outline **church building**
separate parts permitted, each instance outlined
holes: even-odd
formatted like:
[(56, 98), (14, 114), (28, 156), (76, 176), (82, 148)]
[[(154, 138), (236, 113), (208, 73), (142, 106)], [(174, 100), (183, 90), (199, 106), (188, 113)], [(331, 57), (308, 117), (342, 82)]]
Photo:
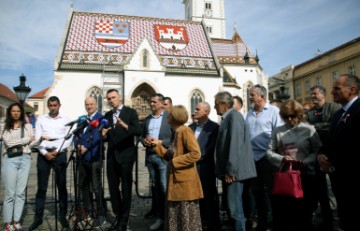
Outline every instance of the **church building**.
[[(55, 63), (54, 81), (47, 91), (44, 100), (53, 95), (59, 96), (62, 104), (61, 112), (74, 119), (86, 112), (84, 106), (84, 99), (89, 96), (95, 97), (99, 104), (99, 111), (103, 113), (109, 109), (106, 100), (106, 91), (112, 88), (118, 89), (122, 96), (124, 104), (137, 110), (140, 119), (145, 118), (150, 112), (149, 100), (151, 95), (155, 93), (161, 93), (172, 98), (174, 105), (183, 104), (191, 114), (197, 103), (203, 101), (208, 101), (213, 108), (215, 94), (220, 91), (228, 91), (232, 94), (241, 96), (244, 101), (243, 113), (247, 113), (249, 104), (248, 99), (249, 89), (252, 85), (259, 84), (267, 86), (267, 79), (259, 63), (259, 58), (250, 51), (235, 29), (231, 39), (225, 39), (225, 21), (224, 0), (184, 0), (185, 10), (185, 20), (181, 19), (176, 20), (172, 19), (133, 16), (117, 14), (110, 14), (70, 11), (61, 43)], [(215, 110), (211, 111), (210, 118), (218, 122)]]

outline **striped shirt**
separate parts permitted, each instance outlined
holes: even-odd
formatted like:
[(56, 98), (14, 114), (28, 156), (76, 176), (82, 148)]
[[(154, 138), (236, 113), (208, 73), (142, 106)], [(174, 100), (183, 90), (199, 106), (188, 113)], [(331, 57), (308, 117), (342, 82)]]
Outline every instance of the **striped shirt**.
[(24, 126), (24, 136), (25, 137), (21, 138), (21, 128), (13, 128), (9, 130), (5, 130), (0, 134), (2, 134), (2, 138), (4, 142), (5, 146), (5, 154), (7, 148), (12, 147), (18, 145), (22, 145), (23, 147), (23, 153), (31, 154), (31, 150), (29, 145), (31, 142), (31, 137), (34, 136), (33, 131), (32, 125), (28, 123), (27, 122)]

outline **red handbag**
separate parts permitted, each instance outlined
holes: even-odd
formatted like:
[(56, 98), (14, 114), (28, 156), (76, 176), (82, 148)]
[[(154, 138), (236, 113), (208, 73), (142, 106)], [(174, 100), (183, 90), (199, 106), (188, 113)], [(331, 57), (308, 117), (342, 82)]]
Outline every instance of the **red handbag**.
[(280, 169), (276, 172), (275, 173), (273, 181), (272, 191), (272, 195), (279, 196), (284, 196), (296, 198), (303, 198), (304, 196), (301, 179), (300, 174), (301, 176), (301, 171), (299, 170), (293, 170), (292, 167), (292, 162), (290, 162), (288, 170), (284, 170), (284, 163), (281, 164)]

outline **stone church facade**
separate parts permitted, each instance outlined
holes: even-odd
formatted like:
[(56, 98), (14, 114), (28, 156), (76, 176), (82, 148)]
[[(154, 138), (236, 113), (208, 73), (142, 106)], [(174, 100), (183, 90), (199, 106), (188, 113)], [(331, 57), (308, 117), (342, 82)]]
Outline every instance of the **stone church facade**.
[[(124, 104), (136, 109), (141, 120), (150, 113), (149, 99), (152, 94), (159, 93), (171, 97), (175, 105), (183, 104), (191, 114), (198, 102), (207, 100), (213, 108), (214, 96), (217, 92), (225, 90), (244, 99), (244, 114), (248, 109), (248, 89), (255, 84), (261, 84), (267, 87), (267, 79), (260, 65), (258, 56), (252, 54), (235, 29), (231, 39), (225, 39), (225, 16), (223, 0), (212, 0), (200, 1), (184, 0), (186, 20), (182, 20), (84, 12), (70, 11), (64, 34), (55, 64), (54, 81), (47, 91), (44, 100), (53, 95), (59, 96), (62, 104), (61, 112), (74, 119), (85, 113), (84, 104), (84, 99), (89, 96), (95, 97), (98, 101), (102, 114), (109, 109), (105, 97), (106, 91), (111, 88), (117, 88), (122, 95)], [(210, 119), (218, 121), (215, 109), (211, 111)]]

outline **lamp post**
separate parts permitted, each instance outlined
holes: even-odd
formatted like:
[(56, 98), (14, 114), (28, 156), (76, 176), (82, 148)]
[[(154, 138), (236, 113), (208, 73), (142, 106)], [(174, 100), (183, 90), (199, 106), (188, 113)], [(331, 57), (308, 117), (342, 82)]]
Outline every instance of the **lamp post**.
[(281, 101), (285, 101), (289, 99), (290, 97), (289, 95), (285, 93), (285, 88), (286, 87), (282, 86), (280, 88), (280, 93), (277, 97), (277, 99), (280, 99)]
[(26, 79), (26, 78), (23, 73), (19, 78), (20, 80), (20, 85), (13, 88), (19, 101), (21, 105), (23, 105), (27, 97), (31, 90), (31, 88), (25, 85)]

